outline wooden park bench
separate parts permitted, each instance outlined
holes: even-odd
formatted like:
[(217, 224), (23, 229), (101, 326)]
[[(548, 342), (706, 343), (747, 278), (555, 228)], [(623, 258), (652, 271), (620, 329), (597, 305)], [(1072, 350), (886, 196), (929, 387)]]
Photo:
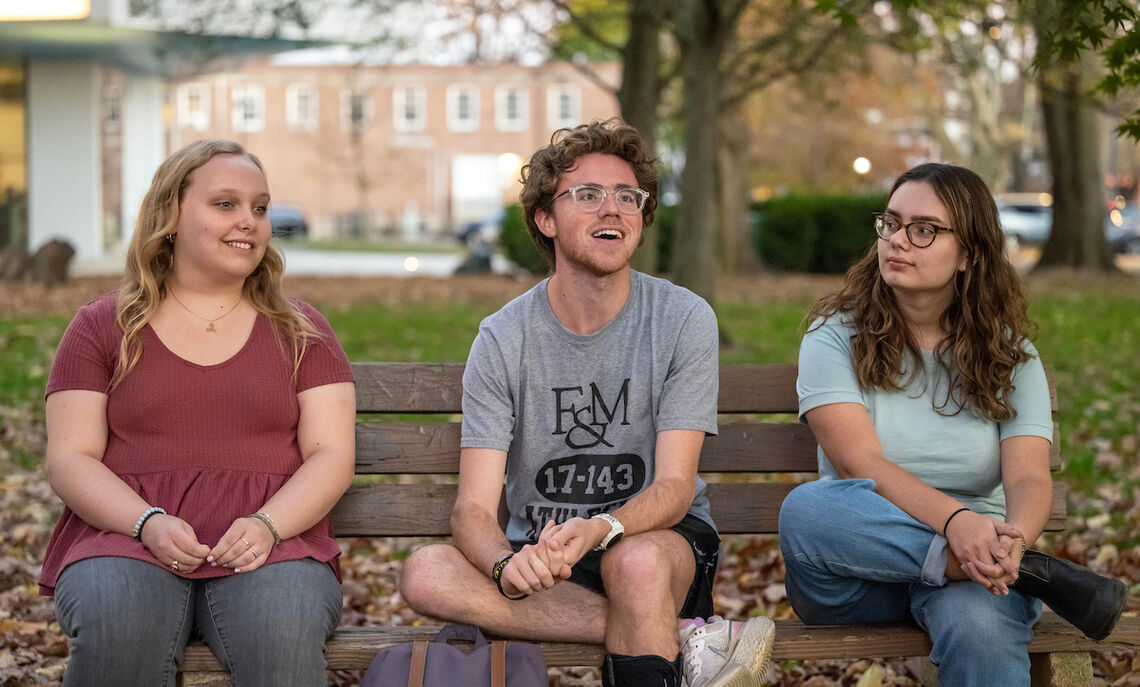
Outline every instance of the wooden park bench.
[[(457, 489), (460, 425), (454, 416), (460, 412), (462, 364), (354, 363), (358, 412), (383, 417), (358, 423), (356, 474), (415, 476), (403, 479), (365, 480), (351, 488), (333, 510), (334, 529), (339, 537), (447, 537), (450, 533), (449, 518)], [(718, 408), (722, 418), (718, 436), (705, 439), (700, 469), (707, 482), (712, 513), (722, 535), (776, 534), (780, 504), (790, 489), (816, 472), (816, 443), (809, 428), (796, 421), (795, 365), (747, 365), (722, 365)], [(917, 626), (809, 626), (794, 619), (776, 621), (775, 660), (926, 656), (931, 648), (928, 638)], [(1094, 642), (1050, 612), (1045, 612), (1030, 646), (1034, 684), (1058, 687), (1090, 684), (1093, 675), (1089, 650), (1135, 649), (1140, 646), (1140, 618), (1127, 613), (1107, 640)], [(381, 646), (434, 637), (439, 626), (411, 627), (341, 627), (328, 641), (326, 654), (330, 669), (365, 669)], [(228, 675), (208, 648), (196, 643), (188, 646), (181, 667), (181, 684), (187, 687), (217, 687), (230, 684)], [(546, 659), (550, 666), (601, 665), (602, 646), (568, 643), (543, 643)], [(1065, 528), (1066, 511), (1064, 486), (1056, 484), (1049, 531)], [(441, 414), (445, 423), (401, 419), (397, 414)], [(1054, 440), (1051, 461), (1054, 471), (1060, 467), (1059, 442)], [(1050, 381), (1053, 410), (1057, 408), (1056, 392)]]

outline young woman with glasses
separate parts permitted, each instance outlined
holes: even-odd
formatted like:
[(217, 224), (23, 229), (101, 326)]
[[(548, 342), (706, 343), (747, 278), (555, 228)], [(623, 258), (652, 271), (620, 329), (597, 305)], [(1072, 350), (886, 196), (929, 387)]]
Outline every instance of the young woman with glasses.
[(985, 183), (967, 168), (926, 163), (905, 173), (894, 183), (885, 212), (874, 214), (877, 243), (848, 273), (841, 291), (824, 298), (809, 312), (799, 358), (799, 413), (817, 436), (820, 480), (795, 488), (783, 503), (779, 523), (789, 599), (800, 618), (811, 624), (917, 622), (929, 635), (941, 685), (1029, 685), (1028, 643), (1044, 602), (1092, 638), (1106, 637), (1120, 616), (1126, 596), (1124, 584), (1028, 549), (1044, 529), (1053, 503), (1048, 451), (1053, 434), (1049, 393), (1043, 366), (1030, 340), (1025, 298), (1006, 254), (995, 204)]

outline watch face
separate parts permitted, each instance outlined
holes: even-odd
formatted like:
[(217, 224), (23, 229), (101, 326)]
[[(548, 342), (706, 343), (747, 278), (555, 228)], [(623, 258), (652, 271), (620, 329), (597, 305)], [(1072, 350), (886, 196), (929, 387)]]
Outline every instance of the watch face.
[(608, 549), (614, 546), (620, 542), (624, 535), (624, 532), (617, 532), (612, 538), (606, 545)]

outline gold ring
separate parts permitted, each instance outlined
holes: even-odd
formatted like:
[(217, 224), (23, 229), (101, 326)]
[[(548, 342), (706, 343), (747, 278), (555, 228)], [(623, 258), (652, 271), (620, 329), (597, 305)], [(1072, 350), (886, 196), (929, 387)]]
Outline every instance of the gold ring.
[(172, 560), (170, 566), (173, 570), (178, 571), (179, 569), (179, 564), (177, 560)]
[(252, 552), (255, 558), (259, 557), (260, 554), (255, 550)]
[(251, 548), (251, 544), (243, 537), (241, 537), (241, 539), (245, 545), (245, 546), (247, 550)]

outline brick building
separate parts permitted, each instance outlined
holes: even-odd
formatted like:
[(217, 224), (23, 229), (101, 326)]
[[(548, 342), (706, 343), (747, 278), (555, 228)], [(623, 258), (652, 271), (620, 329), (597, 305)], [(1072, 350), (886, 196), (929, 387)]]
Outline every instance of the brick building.
[[(249, 64), (239, 70), (197, 77), (177, 84), (172, 98), (171, 150), (197, 139), (218, 137), (236, 140), (260, 157), (266, 167), (274, 202), (298, 205), (307, 217), (313, 238), (340, 237), (431, 239), (446, 236), (464, 223), (492, 218), (504, 204), (517, 200), (519, 167), (536, 148), (547, 143), (554, 129), (619, 114), (613, 88), (603, 87), (569, 63), (443, 66), (303, 64), (295, 54)], [(619, 64), (590, 65), (594, 75), (615, 87), (621, 77)]]

